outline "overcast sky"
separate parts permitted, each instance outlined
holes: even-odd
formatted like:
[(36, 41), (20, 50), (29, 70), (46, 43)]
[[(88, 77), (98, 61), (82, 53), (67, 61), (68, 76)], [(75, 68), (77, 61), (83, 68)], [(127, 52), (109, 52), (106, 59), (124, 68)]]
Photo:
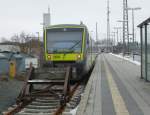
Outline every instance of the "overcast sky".
[[(23, 31), (31, 33), (35, 33), (39, 30), (42, 36), (42, 25), (39, 24), (42, 23), (43, 17), (42, 17), (44, 12), (47, 12), (48, 5), (50, 5), (51, 12), (52, 24), (62, 24), (66, 23), (79, 24), (81, 20), (87, 25), (90, 31), (94, 31), (93, 34), (95, 34), (95, 23), (98, 22), (98, 27), (99, 39), (103, 38), (106, 32), (106, 10), (107, 0), (0, 0), (0, 38), (3, 37), (9, 38), (11, 36), (15, 33), (19, 33), (19, 32)], [(150, 0), (128, 0), (128, 6), (131, 7), (137, 7), (137, 6), (142, 8), (142, 10), (138, 11), (135, 12), (135, 18), (136, 16), (135, 25), (136, 25), (150, 16)], [(118, 20), (122, 20), (122, 1), (124, 0), (110, 0), (110, 8), (111, 12), (110, 16), (111, 20), (111, 29), (115, 26), (121, 26), (121, 23), (115, 22)], [(129, 21), (131, 22), (131, 17), (129, 17)], [(131, 15), (131, 12), (129, 12), (129, 15)], [(133, 28), (130, 28), (130, 32), (131, 30)], [(138, 37), (138, 32), (137, 35)]]

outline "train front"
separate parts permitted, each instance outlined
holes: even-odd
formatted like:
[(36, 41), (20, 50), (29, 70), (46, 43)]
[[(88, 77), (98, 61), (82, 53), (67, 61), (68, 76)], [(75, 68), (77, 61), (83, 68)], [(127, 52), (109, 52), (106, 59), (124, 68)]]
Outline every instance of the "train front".
[(45, 53), (45, 57), (47, 62), (52, 66), (57, 67), (61, 66), (62, 67), (67, 66), (69, 65), (73, 67), (74, 71), (78, 71), (76, 72), (78, 73), (82, 72), (83, 66), (83, 55), (85, 37), (85, 30), (84, 28), (79, 26), (80, 27), (74, 26), (51, 26), (50, 28), (46, 28), (44, 31), (44, 35)]

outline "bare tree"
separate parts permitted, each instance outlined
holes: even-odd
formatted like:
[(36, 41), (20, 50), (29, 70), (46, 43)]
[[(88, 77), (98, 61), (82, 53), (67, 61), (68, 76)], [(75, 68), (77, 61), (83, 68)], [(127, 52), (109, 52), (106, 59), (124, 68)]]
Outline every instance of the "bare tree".
[(21, 43), (25, 43), (26, 41), (25, 42), (26, 38), (26, 33), (23, 31), (22, 31), (19, 36), (21, 40)]
[(39, 54), (39, 50), (38, 46), (42, 43), (39, 43), (39, 42), (36, 35), (32, 33), (33, 34), (30, 34), (26, 32), (23, 31), (17, 34), (14, 34), (11, 38), (11, 43), (12, 41), (14, 45), (15, 44), (19, 46), (21, 50), (21, 52), (32, 54), (32, 52), (36, 52), (37, 53), (38, 52)]
[(3, 43), (8, 42), (7, 38), (3, 37), (0, 38), (1, 43)]
[(11, 41), (16, 43), (20, 43), (20, 36), (19, 38), (18, 34), (16, 34), (11, 37)]

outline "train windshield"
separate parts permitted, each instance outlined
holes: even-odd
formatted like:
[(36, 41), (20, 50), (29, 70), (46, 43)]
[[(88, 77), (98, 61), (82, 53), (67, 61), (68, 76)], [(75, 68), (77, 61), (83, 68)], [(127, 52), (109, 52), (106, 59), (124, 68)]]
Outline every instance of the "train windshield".
[(60, 29), (60, 28), (58, 29), (51, 29), (47, 30), (47, 47), (48, 53), (79, 53), (81, 52), (82, 42), (82, 37), (83, 29), (79, 28), (66, 28)]

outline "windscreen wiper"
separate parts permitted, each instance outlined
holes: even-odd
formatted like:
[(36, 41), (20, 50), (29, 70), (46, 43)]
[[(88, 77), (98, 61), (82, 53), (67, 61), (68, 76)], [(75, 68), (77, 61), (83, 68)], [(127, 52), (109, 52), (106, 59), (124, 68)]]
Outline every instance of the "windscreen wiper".
[(70, 50), (74, 49), (82, 40), (77, 41), (71, 48), (70, 46), (69, 50)]
[(55, 53), (59, 53), (57, 49), (56, 49), (51, 52)]

